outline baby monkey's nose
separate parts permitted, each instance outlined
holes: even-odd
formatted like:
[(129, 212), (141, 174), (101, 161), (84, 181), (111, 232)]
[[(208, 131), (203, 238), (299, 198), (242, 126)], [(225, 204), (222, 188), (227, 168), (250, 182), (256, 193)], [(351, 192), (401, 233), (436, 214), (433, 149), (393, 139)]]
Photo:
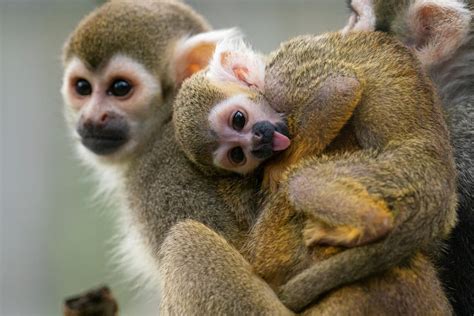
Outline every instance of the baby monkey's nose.
[(252, 128), (252, 135), (253, 133), (252, 139), (253, 147), (256, 148), (262, 145), (268, 144), (272, 144), (273, 134), (275, 131), (275, 126), (271, 123), (268, 121), (260, 121), (255, 124)]
[(273, 139), (273, 135), (275, 131), (275, 126), (271, 123), (267, 121), (260, 121), (255, 124), (252, 128), (252, 155), (258, 159), (264, 160), (269, 158), (273, 155), (272, 144)]

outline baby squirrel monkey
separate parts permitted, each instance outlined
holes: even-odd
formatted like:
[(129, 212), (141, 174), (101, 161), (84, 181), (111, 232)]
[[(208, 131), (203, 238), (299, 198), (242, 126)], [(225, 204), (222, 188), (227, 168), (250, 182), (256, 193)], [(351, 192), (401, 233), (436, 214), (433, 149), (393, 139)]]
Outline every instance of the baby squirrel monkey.
[[(211, 175), (226, 174), (221, 170), (247, 173), (275, 152), (286, 150), (265, 166), (265, 179), (271, 188), (275, 180), (279, 185), (272, 193), (248, 239), (246, 255), (256, 273), (278, 291), (283, 302), (296, 312), (310, 305), (319, 294), (355, 280), (362, 280), (355, 284), (334, 290), (309, 310), (331, 313), (429, 313), (450, 314), (450, 308), (432, 265), (425, 256), (435, 242), (446, 236), (455, 224), (455, 172), (446, 128), (436, 95), (416, 58), (397, 41), (382, 33), (358, 33), (343, 35), (334, 33), (320, 36), (302, 36), (285, 43), (264, 62), (262, 58), (240, 45), (235, 52), (225, 44), (218, 46), (208, 69), (186, 80), (175, 101), (173, 117), (177, 139), (186, 155), (203, 171)], [(346, 250), (326, 246), (360, 246), (385, 236), (393, 228), (392, 232), (381, 242)], [(281, 113), (287, 114), (287, 124), (292, 143), (286, 137)], [(385, 271), (387, 257), (395, 260), (398, 267)], [(374, 296), (383, 299), (383, 304), (373, 304)], [(414, 284), (407, 275), (417, 276)]]
[[(288, 149), (284, 154), (286, 160), (291, 156), (294, 162), (306, 153), (319, 153), (336, 136), (352, 114), (359, 96), (350, 102), (343, 98), (321, 105), (316, 103), (326, 100), (310, 98), (295, 100), (301, 105), (285, 104), (278, 98), (276, 89), (266, 89), (265, 81), (271, 80), (265, 74), (272, 71), (272, 67), (266, 68), (263, 58), (245, 46), (242, 40), (235, 38), (222, 42), (217, 46), (207, 74), (202, 78), (193, 80), (197, 81), (209, 79), (213, 83), (208, 87), (216, 89), (210, 95), (215, 95), (218, 99), (202, 103), (209, 108), (198, 112), (192, 103), (176, 105), (174, 115), (177, 137), (187, 155), (200, 169), (209, 174), (223, 174), (233, 172), (244, 175), (255, 171), (263, 162)], [(275, 189), (282, 170), (266, 177), (266, 186)], [(312, 87), (320, 86), (326, 78), (321, 77)], [(290, 134), (295, 136), (294, 145), (290, 147)], [(342, 93), (345, 87), (338, 87), (335, 81), (334, 89), (341, 88)], [(311, 143), (306, 140), (306, 136), (311, 137)], [(196, 134), (189, 137), (189, 130)], [(301, 142), (305, 142), (305, 146), (300, 146)], [(269, 98), (274, 103), (268, 103)]]
[[(329, 58), (323, 63), (334, 66), (329, 74), (325, 68), (316, 66), (317, 59), (306, 60), (301, 58), (297, 67), (312, 69), (304, 86), (298, 86), (298, 68), (289, 69), (283, 74), (278, 71), (285, 69), (288, 53), (297, 50), (291, 49), (283, 54), (276, 52), (269, 60), (266, 67), (264, 59), (247, 47), (242, 40), (236, 37), (218, 44), (207, 72), (199, 74), (185, 84), (181, 95), (186, 95), (174, 104), (174, 121), (177, 139), (186, 155), (204, 172), (210, 175), (233, 172), (245, 175), (256, 170), (262, 163), (268, 160), (264, 168), (263, 187), (271, 193), (276, 191), (286, 169), (304, 159), (318, 155), (332, 142), (352, 116), (354, 110), (361, 100), (363, 81), (357, 81), (357, 70), (351, 65), (335, 65)], [(362, 245), (381, 238), (391, 230), (393, 219), (384, 203), (376, 202), (371, 208), (353, 223), (348, 223), (329, 229), (331, 222), (315, 236), (313, 242), (324, 243), (329, 245), (350, 247)], [(282, 85), (291, 85), (293, 92), (281, 96)], [(289, 135), (295, 136), (290, 142)]]

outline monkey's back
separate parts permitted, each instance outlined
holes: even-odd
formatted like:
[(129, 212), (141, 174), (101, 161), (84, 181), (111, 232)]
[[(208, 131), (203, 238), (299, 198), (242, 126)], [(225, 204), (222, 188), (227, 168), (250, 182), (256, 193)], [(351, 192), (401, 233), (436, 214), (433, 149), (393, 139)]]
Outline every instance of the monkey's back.
[[(322, 82), (331, 77), (339, 75), (356, 77), (363, 85), (363, 97), (353, 116), (365, 129), (357, 131), (359, 141), (373, 148), (379, 148), (385, 145), (397, 135), (392, 132), (402, 128), (401, 135), (410, 131), (414, 133), (431, 129), (447, 138), (447, 132), (440, 119), (441, 114), (432, 85), (415, 56), (397, 40), (383, 33), (373, 32), (359, 32), (344, 36), (338, 33), (331, 33), (319, 36), (301, 36), (282, 44), (280, 48), (270, 56), (266, 71), (266, 96), (272, 106), (278, 110), (290, 114), (290, 130), (298, 134), (299, 118), (318, 113), (298, 113), (299, 109), (303, 109), (309, 103)], [(379, 118), (384, 120), (387, 128), (376, 127), (379, 143), (365, 142), (365, 131), (375, 130), (373, 124), (380, 124)]]

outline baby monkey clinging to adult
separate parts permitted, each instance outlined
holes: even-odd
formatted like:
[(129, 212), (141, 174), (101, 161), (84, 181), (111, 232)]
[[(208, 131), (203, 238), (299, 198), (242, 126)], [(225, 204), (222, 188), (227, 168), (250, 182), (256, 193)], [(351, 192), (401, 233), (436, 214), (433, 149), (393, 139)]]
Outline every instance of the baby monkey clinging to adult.
[[(339, 132), (351, 116), (354, 109), (360, 98), (360, 83), (356, 81), (354, 70), (343, 66), (336, 72), (316, 78), (308, 78), (304, 88), (294, 87), (293, 95), (280, 99), (280, 82), (272, 82), (276, 79), (265, 75), (282, 66), (270, 64), (266, 69), (264, 57), (257, 54), (247, 47), (241, 39), (234, 37), (220, 43), (217, 47), (207, 72), (199, 74), (192, 82), (198, 82), (198, 94), (184, 98), (188, 101), (175, 105), (174, 119), (177, 138), (188, 157), (207, 173), (223, 174), (227, 171), (245, 174), (252, 172), (261, 164), (278, 153), (287, 150), (278, 161), (271, 164), (272, 168), (266, 168), (265, 177), (268, 187), (275, 188), (283, 170), (275, 165), (285, 167), (310, 154), (319, 154)], [(294, 145), (290, 147), (290, 134), (296, 137), (293, 140)], [(188, 84), (188, 90), (197, 85)], [(307, 95), (314, 88), (315, 94)]]
[[(252, 152), (262, 137), (255, 130), (265, 123), (273, 137), (264, 144), (273, 151), (284, 151), (264, 165), (264, 180), (272, 192), (248, 239), (245, 256), (257, 273), (278, 291), (283, 302), (293, 310), (300, 310), (312, 302), (321, 293), (358, 280), (357, 284), (332, 291), (313, 308), (331, 314), (345, 313), (364, 314), (448, 314), (450, 309), (432, 266), (425, 254), (434, 243), (448, 234), (455, 222), (455, 171), (446, 127), (432, 86), (416, 59), (405, 47), (389, 36), (379, 33), (358, 33), (343, 35), (334, 33), (320, 36), (303, 36), (286, 42), (265, 61), (244, 46), (223, 44), (218, 46), (208, 69), (187, 80), (183, 85), (174, 104), (174, 122), (177, 139), (188, 157), (204, 171), (214, 175), (224, 169), (245, 173), (255, 168), (261, 160)], [(284, 113), (291, 141), (291, 147), (281, 124), (285, 121), (279, 113)], [(236, 256), (231, 249), (222, 249), (221, 256)], [(228, 264), (209, 262), (205, 264), (225, 269)], [(364, 246), (346, 250), (325, 246)], [(247, 166), (242, 154), (256, 161)], [(192, 241), (194, 249), (198, 249), (200, 241)], [(182, 245), (190, 240), (173, 241)], [(369, 244), (385, 236), (382, 241)]]
[[(255, 170), (262, 162), (271, 157), (274, 153), (287, 149), (290, 144), (287, 125), (284, 120), (283, 113), (279, 113), (266, 102), (263, 93), (265, 65), (261, 58), (246, 48), (242, 41), (237, 38), (232, 38), (220, 43), (216, 49), (208, 74), (210, 78), (214, 78), (215, 86), (203, 84), (214, 91), (204, 94), (216, 98), (212, 100), (201, 100), (175, 106), (174, 111), (175, 125), (177, 129), (176, 135), (188, 157), (204, 171), (210, 173), (225, 173), (225, 171), (247, 174)], [(207, 80), (206, 74), (200, 74), (194, 81)], [(251, 64), (256, 70), (254, 77), (254, 68), (250, 74), (247, 64)], [(229, 76), (230, 81), (224, 80), (225, 76)]]
[[(185, 84), (174, 106), (174, 121), (178, 141), (187, 155), (200, 169), (209, 174), (224, 174), (229, 171), (244, 174), (254, 171), (261, 163), (280, 153), (265, 165), (263, 188), (270, 192), (276, 192), (286, 168), (296, 165), (300, 160), (319, 155), (341, 131), (352, 115), (361, 98), (363, 81), (358, 81), (355, 68), (341, 64), (329, 73), (324, 73), (326, 69), (307, 64), (307, 60), (299, 59), (304, 67), (313, 67), (307, 81), (294, 81), (292, 94), (281, 96), (281, 85), (289, 85), (295, 75), (278, 73), (275, 69), (283, 70), (288, 58), (283, 58), (278, 54), (265, 67), (265, 60), (245, 45), (241, 39), (233, 38), (219, 44), (211, 61), (208, 71), (197, 75)], [(341, 227), (335, 223), (327, 223), (334, 228), (321, 230), (312, 241), (340, 246), (352, 246), (361, 245), (381, 238), (391, 230), (393, 218), (384, 203), (377, 202), (364, 214), (354, 222), (344, 222)], [(279, 76), (286, 76), (287, 82), (283, 82)]]

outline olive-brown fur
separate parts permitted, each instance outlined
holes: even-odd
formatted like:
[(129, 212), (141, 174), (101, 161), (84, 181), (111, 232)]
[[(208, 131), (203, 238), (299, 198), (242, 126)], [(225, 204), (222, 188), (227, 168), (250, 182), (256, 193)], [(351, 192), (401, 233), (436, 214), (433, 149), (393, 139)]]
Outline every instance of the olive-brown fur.
[[(322, 153), (313, 148), (304, 155), (295, 154), (299, 159), (292, 159), (280, 181), (280, 188), (266, 199), (267, 203), (248, 239), (244, 253), (254, 271), (278, 291), (283, 302), (293, 310), (317, 314), (338, 314), (351, 311), (355, 314), (379, 313), (396, 314), (450, 314), (451, 310), (428, 257), (439, 241), (446, 237), (456, 222), (455, 209), (456, 202), (455, 187), (456, 175), (447, 131), (437, 97), (419, 62), (401, 43), (381, 33), (359, 33), (346, 36), (338, 34), (299, 37), (284, 44), (271, 55), (267, 64), (265, 97), (280, 111), (296, 113), (289, 119), (290, 131), (303, 133), (313, 118), (317, 121), (322, 109), (314, 108), (311, 113), (306, 106), (324, 81), (336, 75), (353, 76), (361, 83), (362, 93), (352, 116)], [(305, 247), (304, 232), (311, 229), (312, 220), (322, 217), (329, 222), (338, 223), (338, 216), (350, 216), (364, 210), (351, 208), (354, 201), (362, 206), (382, 202), (394, 217), (394, 228), (387, 238), (377, 243), (346, 250), (319, 246)], [(188, 222), (175, 228), (168, 237), (171, 241), (165, 244), (167, 253), (182, 246), (183, 241), (176, 241), (175, 234), (181, 235), (184, 230), (204, 230), (195, 223)], [(242, 263), (225, 264), (201, 258), (194, 258), (207, 269), (220, 269), (228, 264), (228, 270), (238, 269)], [(187, 265), (194, 261), (180, 251), (171, 257), (180, 256), (182, 265), (175, 270), (185, 274)], [(237, 288), (235, 293), (242, 293), (240, 286), (230, 285), (227, 277), (221, 277), (218, 282), (223, 287)], [(227, 255), (235, 256), (234, 250), (229, 247), (220, 249), (220, 256), (224, 262)], [(330, 290), (318, 303), (308, 308), (317, 296)], [(196, 250), (200, 249), (200, 240), (189, 241)], [(299, 142), (294, 151), (306, 151)], [(354, 286), (338, 287), (359, 280)], [(214, 238), (211, 234), (206, 237), (211, 244)], [(273, 313), (281, 313), (279, 306)], [(250, 283), (247, 287), (260, 286)], [(324, 131), (325, 126), (317, 125)]]
[[(474, 83), (474, 19), (471, 18), (468, 33), (461, 46), (454, 51), (449, 58), (439, 61), (434, 65), (429, 65), (428, 72), (439, 92), (451, 136), (457, 170), (459, 174), (457, 187), (459, 194), (459, 201), (457, 210), (458, 222), (446, 244), (445, 250), (440, 257), (439, 264), (440, 277), (454, 310), (457, 315), (474, 315), (474, 293), (471, 289), (474, 282), (474, 194), (474, 167), (473, 134), (472, 130), (474, 125)], [(372, 4), (376, 20), (376, 29), (390, 34), (407, 44), (417, 46), (425, 44), (427, 38), (419, 37), (414, 41), (412, 32), (408, 31), (410, 21), (407, 17), (407, 11), (410, 1), (388, 0), (373, 0)], [(443, 28), (450, 27), (453, 23), (454, 16), (445, 17), (436, 27)], [(470, 0), (458, 1), (464, 3), (472, 14), (474, 7), (474, 1)], [(442, 43), (451, 40), (447, 38), (439, 38)], [(431, 32), (436, 33), (438, 29), (434, 28)]]
[[(158, 100), (154, 107), (162, 109), (156, 113), (163, 116), (153, 128), (152, 136), (129, 161), (123, 162), (119, 165), (97, 166), (108, 171), (119, 166), (119, 189), (113, 197), (114, 201), (124, 202), (125, 222), (124, 227), (127, 234), (130, 230), (139, 233), (140, 241), (144, 243), (145, 250), (152, 261), (152, 271), (140, 271), (147, 276), (151, 273), (158, 277), (158, 266), (162, 263), (165, 268), (167, 258), (161, 255), (162, 242), (172, 226), (185, 219), (193, 219), (207, 225), (230, 241), (234, 247), (240, 248), (258, 209), (258, 182), (253, 179), (242, 180), (214, 179), (204, 176), (183, 154), (174, 136), (174, 128), (171, 122), (172, 103), (178, 87), (170, 68), (176, 42), (183, 37), (197, 34), (210, 30), (207, 22), (190, 8), (178, 1), (164, 0), (122, 1), (118, 0), (105, 3), (82, 20), (66, 42), (63, 57), (66, 66), (76, 56), (94, 71), (100, 72), (101, 67), (107, 64), (112, 57), (118, 54), (126, 55), (141, 64), (161, 82), (163, 96), (152, 100)], [(204, 290), (188, 298), (194, 303), (204, 299), (209, 301), (210, 296)], [(162, 283), (164, 290), (177, 287), (172, 280), (167, 283), (167, 272), (162, 269), (163, 274)], [(172, 302), (165, 297), (162, 301), (164, 311), (167, 306), (175, 306), (179, 311), (180, 298)], [(216, 307), (222, 311), (227, 310), (225, 305)], [(187, 314), (183, 307), (180, 314)], [(141, 260), (141, 258), (131, 258), (131, 260)]]

